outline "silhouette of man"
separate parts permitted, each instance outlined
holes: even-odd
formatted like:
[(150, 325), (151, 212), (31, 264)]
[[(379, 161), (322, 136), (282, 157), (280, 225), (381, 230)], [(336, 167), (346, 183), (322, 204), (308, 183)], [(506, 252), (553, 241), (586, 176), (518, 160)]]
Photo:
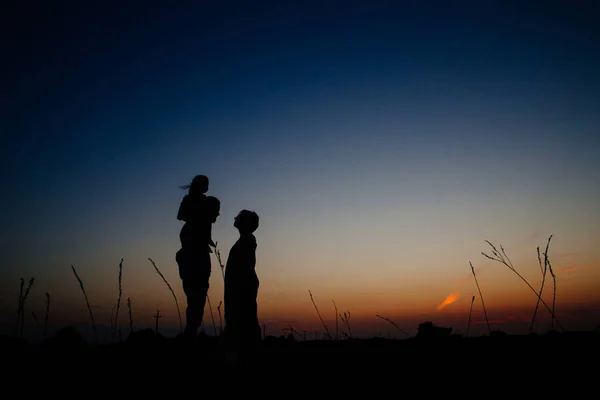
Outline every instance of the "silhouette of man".
[(209, 287), (209, 281), (211, 273), (210, 246), (214, 246), (211, 237), (211, 227), (219, 215), (220, 211), (220, 202), (216, 197), (204, 195), (208, 188), (208, 178), (202, 175), (198, 175), (189, 186), (182, 187), (190, 190), (181, 203), (178, 214), (178, 219), (186, 221), (180, 232), (181, 249), (175, 254), (183, 289), (187, 299), (185, 336), (189, 338), (195, 338), (203, 319), (204, 308)]
[(257, 297), (259, 285), (259, 280), (255, 271), (257, 242), (253, 233), (259, 227), (259, 216), (253, 211), (243, 210), (234, 218), (234, 226), (238, 229), (240, 236), (231, 249), (227, 261), (225, 275), (224, 304), (224, 313), (226, 325), (224, 337), (229, 356), (235, 361), (239, 358), (242, 362), (248, 360), (254, 353), (261, 339), (261, 333), (257, 315)]

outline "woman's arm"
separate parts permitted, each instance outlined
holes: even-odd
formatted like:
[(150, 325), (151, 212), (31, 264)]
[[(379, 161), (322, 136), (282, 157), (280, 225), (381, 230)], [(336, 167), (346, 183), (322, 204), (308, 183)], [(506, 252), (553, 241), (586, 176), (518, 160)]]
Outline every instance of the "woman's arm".
[(179, 220), (188, 222), (189, 218), (189, 202), (188, 197), (186, 194), (181, 202), (179, 208), (177, 216), (178, 221)]

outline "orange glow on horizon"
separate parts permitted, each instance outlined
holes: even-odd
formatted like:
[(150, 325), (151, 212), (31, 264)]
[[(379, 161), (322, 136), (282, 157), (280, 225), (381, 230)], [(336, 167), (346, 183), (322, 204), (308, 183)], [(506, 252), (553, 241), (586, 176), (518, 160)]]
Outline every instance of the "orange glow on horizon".
[(439, 311), (446, 307), (446, 306), (451, 304), (455, 302), (459, 299), (460, 295), (459, 293), (453, 293), (449, 295), (448, 295), (444, 301), (437, 307), (438, 312)]

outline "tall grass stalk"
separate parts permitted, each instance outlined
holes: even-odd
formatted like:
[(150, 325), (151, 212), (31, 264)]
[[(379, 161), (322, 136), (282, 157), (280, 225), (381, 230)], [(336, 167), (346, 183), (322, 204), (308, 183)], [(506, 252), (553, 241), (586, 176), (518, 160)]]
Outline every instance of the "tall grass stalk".
[(386, 321), (396, 328), (397, 329), (402, 333), (409, 337), (411, 336), (404, 330), (398, 326), (395, 322), (390, 319), (386, 317), (384, 317), (378, 314), (376, 314), (377, 317)]
[(222, 261), (221, 256), (220, 250), (217, 248), (218, 242), (219, 241), (215, 242), (215, 256), (218, 262), (222, 272), (222, 275), (225, 282), (225, 267)]
[(469, 332), (471, 321), (473, 304), (475, 300), (475, 296), (472, 296), (472, 300), (470, 305), (469, 314), (468, 323), (466, 331), (466, 337), (470, 336), (469, 335)]
[(96, 325), (92, 310), (89, 301), (87, 294), (85, 290), (83, 282), (77, 273), (76, 269), (72, 264), (71, 266), (72, 270), (79, 284), (81, 290), (84, 296), (86, 303), (90, 316), (94, 333), (95, 338), (97, 343), (99, 343), (99, 342)]
[(133, 324), (132, 309), (131, 305), (132, 305), (131, 299), (129, 296), (127, 299), (127, 303), (129, 318), (130, 335), (131, 334), (132, 334), (134, 330), (133, 329)]
[(118, 319), (121, 300), (122, 294), (122, 279), (123, 259), (122, 257), (119, 264), (118, 273), (118, 295), (115, 315), (113, 328), (112, 335), (112, 341), (114, 342), (116, 332), (118, 324)]
[(335, 310), (336, 326), (336, 337), (335, 335), (336, 340), (339, 340), (339, 330), (338, 315), (338, 311), (337, 307), (335, 303), (336, 302), (332, 300), (332, 301), (334, 305)]
[(536, 305), (532, 317), (529, 330), (530, 334), (533, 330), (535, 320), (539, 306), (541, 297), (543, 295), (543, 291), (548, 270), (548, 247), (552, 236), (550, 236), (544, 254), (544, 264), (542, 267), (542, 263), (539, 246), (537, 247), (537, 251), (538, 261), (542, 275), (542, 279), (540, 288), (539, 292), (539, 296), (536, 302)]
[(554, 319), (555, 312), (556, 298), (556, 284), (557, 286), (556, 280), (556, 276), (553, 271), (550, 260), (548, 258), (548, 268), (551, 275), (553, 279), (553, 294), (552, 313), (553, 317), (551, 321), (551, 327), (553, 330), (554, 326), (555, 317)]
[(330, 339), (332, 338), (331, 334), (330, 334), (327, 326), (323, 320), (321, 315), (315, 302), (312, 294), (310, 290), (309, 289), (309, 294), (312, 302), (315, 308), (319, 318), (325, 330), (325, 334), (328, 339)]
[(485, 305), (481, 290), (476, 276), (475, 271), (473, 264), (469, 262), (474, 279), (480, 296), (485, 317), (488, 329), (488, 333), (491, 334), (491, 328), (489, 322)]
[(34, 276), (29, 281), (26, 289), (21, 300), (21, 311), (20, 332), (20, 336), (23, 337), (24, 331), (24, 326), (25, 302), (29, 294), (35, 280)]
[(159, 328), (159, 319), (163, 317), (160, 314), (160, 310), (158, 309), (157, 308), (157, 312), (155, 316), (154, 315), (155, 323), (155, 333), (158, 334)]
[(504, 248), (500, 245), (501, 251), (498, 251), (496, 247), (490, 242), (486, 240), (485, 242), (492, 248), (493, 257), (483, 252), (481, 254), (487, 258), (500, 263), (506, 266), (520, 278), (535, 294), (539, 300), (546, 308), (550, 313), (558, 325), (561, 330), (564, 331), (562, 325), (555, 315), (554, 310), (551, 309), (543, 299), (541, 296), (521, 274), (516, 270), (508, 256), (506, 254)]
[(183, 332), (183, 325), (182, 321), (181, 314), (177, 298), (171, 286), (158, 267), (154, 261), (150, 258), (147, 259), (152, 263), (152, 264), (155, 270), (162, 279), (165, 284), (166, 284), (172, 295), (174, 299), (176, 306), (178, 314), (180, 327), (180, 332)]
[(220, 336), (223, 332), (223, 326), (221, 308), (223, 303), (221, 300), (217, 308), (218, 313), (219, 317), (220, 326), (219, 327), (219, 334)]
[(25, 282), (23, 277), (21, 277), (20, 280), (20, 288), (18, 302), (17, 318), (15, 328), (15, 336), (19, 335), (21, 322), (22, 306), (22, 302), (24, 290), (24, 282)]
[[(304, 334), (302, 334), (293, 328), (291, 324), (288, 324), (288, 328), (283, 328), (282, 331), (286, 332), (286, 331), (293, 335), (295, 334), (297, 335), (305, 341), (306, 339), (306, 335)], [(264, 337), (264, 334), (263, 335)]]
[(45, 339), (47, 336), (47, 330), (49, 317), (50, 309), (51, 298), (50, 294), (46, 292), (45, 294), (46, 298), (46, 305), (44, 322), (44, 326), (43, 335)]
[(342, 317), (342, 314), (339, 315), (339, 316), (343, 323), (344, 322), (346, 326), (348, 331), (348, 335), (347, 336), (348, 338), (352, 338), (352, 335), (349, 321), (350, 317), (350, 311), (346, 312), (344, 312)]
[(218, 336), (217, 333), (216, 323), (215, 320), (209, 295), (207, 293), (207, 300), (210, 312), (214, 330), (215, 337)]

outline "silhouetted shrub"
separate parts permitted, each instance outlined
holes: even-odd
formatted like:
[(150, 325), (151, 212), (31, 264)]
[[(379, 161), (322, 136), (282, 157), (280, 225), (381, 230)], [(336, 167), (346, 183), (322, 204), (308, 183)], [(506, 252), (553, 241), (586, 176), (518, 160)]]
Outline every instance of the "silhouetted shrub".
[(441, 327), (435, 326), (431, 321), (427, 321), (419, 324), (418, 331), (416, 336), (419, 338), (432, 338), (449, 337), (452, 331), (452, 328)]

